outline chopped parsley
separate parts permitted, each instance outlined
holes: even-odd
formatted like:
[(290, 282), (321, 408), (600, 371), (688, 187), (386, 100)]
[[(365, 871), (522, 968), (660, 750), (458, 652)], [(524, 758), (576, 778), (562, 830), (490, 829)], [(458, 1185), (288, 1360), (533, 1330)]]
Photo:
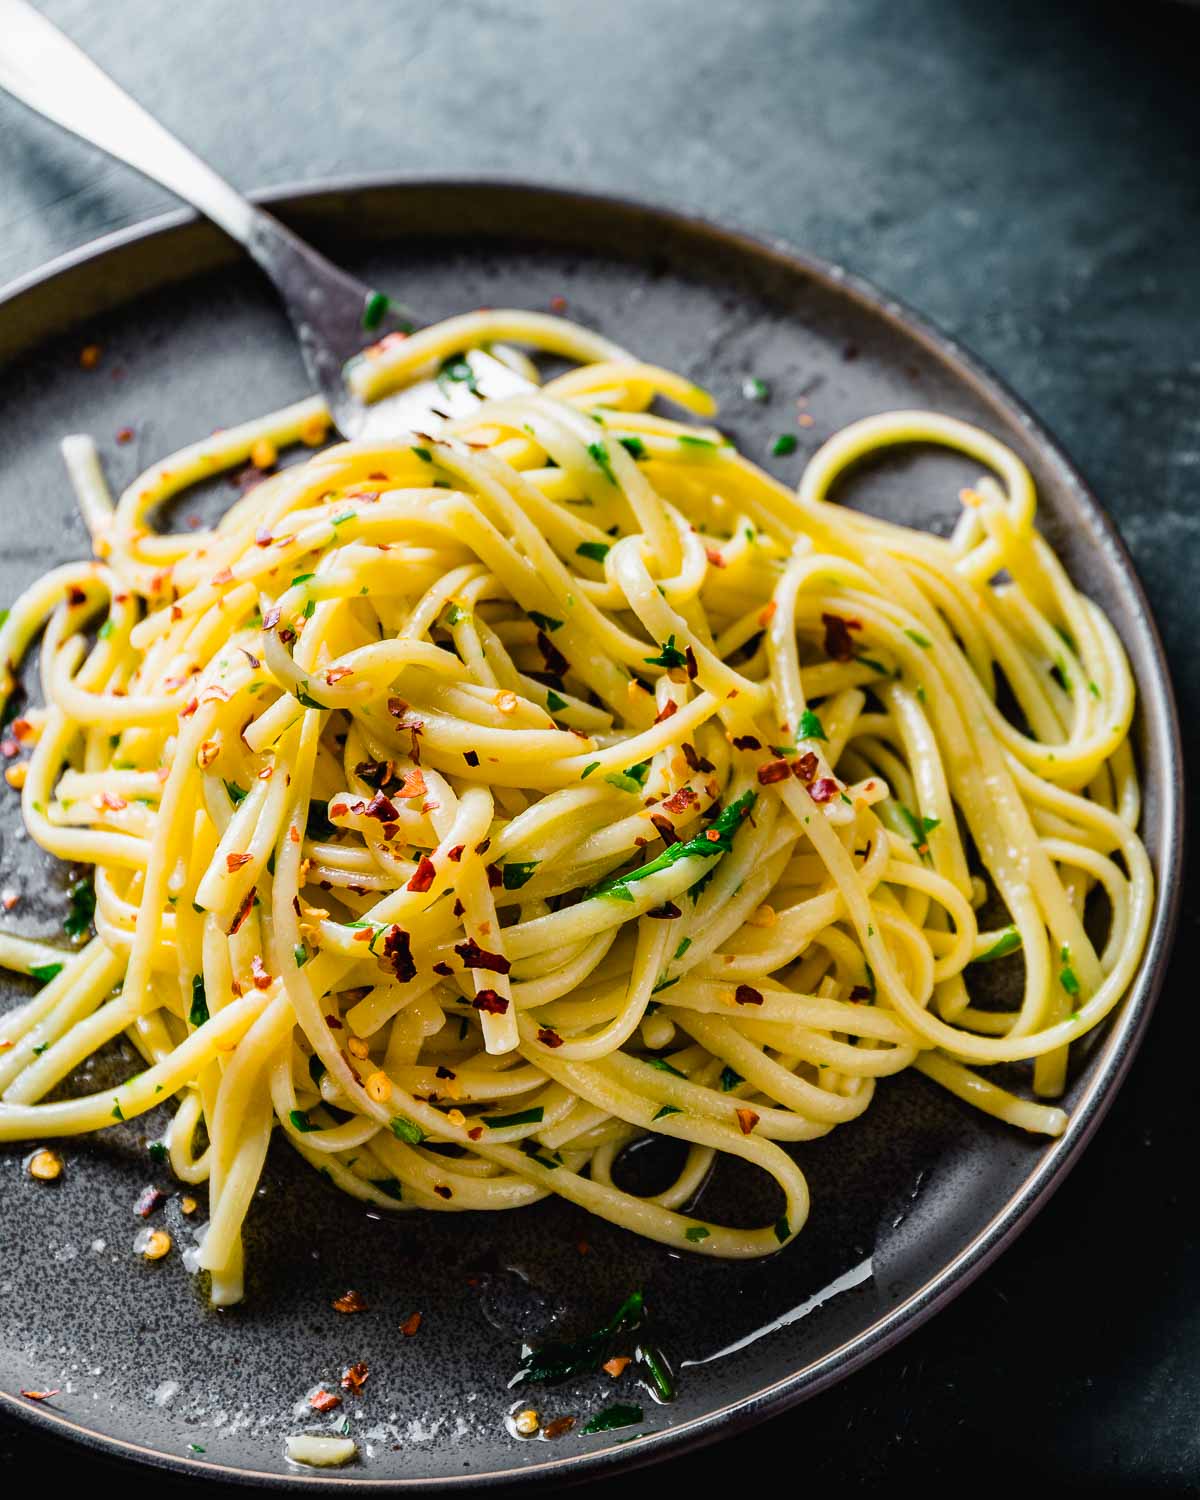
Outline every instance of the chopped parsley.
[(819, 716), (813, 711), (806, 709), (802, 714), (798, 730), (798, 739), (828, 741)]
[(445, 389), (448, 384), (464, 384), (472, 394), (479, 396), (480, 394), (474, 372), (468, 360), (461, 355), (453, 355), (445, 360), (439, 370), (436, 381)]
[(673, 956), (676, 961), (682, 958), (692, 943), (691, 937), (684, 937), (681, 941)]
[(677, 1107), (663, 1104), (653, 1117), (653, 1122), (671, 1115), (683, 1112)]
[(389, 306), (389, 298), (383, 293), (376, 291), (370, 291), (365, 298), (361, 319), (362, 328), (367, 331), (373, 331), (379, 326)]
[(69, 891), (69, 910), (63, 924), (65, 934), (72, 939), (85, 936), (90, 928), (95, 912), (96, 902), (94, 887), (89, 879), (83, 878), (73, 884)]
[(1022, 939), (1016, 925), (1010, 925), (1002, 931), (994, 943), (984, 952), (971, 961), (975, 963), (989, 962), (1007, 955), (1022, 947)]
[(248, 794), (247, 790), (241, 787), (238, 783), (231, 781), (225, 781), (224, 785), (231, 802), (236, 808), (243, 801)]
[(60, 961), (31, 967), (29, 971), (31, 977), (41, 984), (47, 984), (60, 973), (64, 966)]
[(727, 1065), (722, 1070), (719, 1079), (720, 1087), (722, 1092), (730, 1092), (745, 1080), (734, 1069)]
[(742, 383), (742, 394), (745, 399), (762, 403), (769, 399), (770, 391), (767, 382), (757, 377), (749, 376)]
[(675, 644), (675, 635), (670, 634), (666, 643), (661, 648), (660, 655), (643, 659), (646, 664), (659, 666), (669, 670), (686, 667), (687, 659), (684, 651), (680, 650)]
[(701, 1225), (696, 1225), (688, 1228), (685, 1232), (685, 1239), (693, 1243), (698, 1243), (710, 1237), (710, 1231), (705, 1227)]
[(643, 1059), (647, 1066), (666, 1072), (676, 1077), (683, 1079), (688, 1076), (659, 1056)]
[(1063, 966), (1060, 971), (1059, 978), (1060, 983), (1065, 992), (1073, 998), (1077, 998), (1081, 992), (1081, 987), (1070, 961), (1070, 948), (1064, 944), (1061, 949), (1060, 955)]
[(630, 454), (635, 460), (642, 460), (646, 455), (647, 451), (645, 445), (641, 439), (635, 436), (628, 436), (617, 439), (620, 443)]
[(614, 1430), (642, 1423), (644, 1419), (643, 1408), (634, 1404), (616, 1403), (592, 1417), (582, 1429), (582, 1435), (590, 1435)]
[(576, 546), (576, 554), (602, 564), (605, 560), (610, 549), (610, 544), (594, 541), (586, 541)]
[(798, 444), (797, 439), (794, 434), (786, 433), (776, 437), (770, 450), (774, 456), (789, 456), (796, 451)]
[(594, 771), (600, 767), (601, 761), (595, 761), (588, 764), (581, 773), (581, 780), (585, 779)]
[(560, 629), (564, 622), (541, 612), (532, 610), (526, 612), (529, 619), (536, 625), (538, 629), (548, 634)]
[(505, 890), (520, 889), (529, 881), (540, 861), (535, 860), (526, 862), (506, 862), (502, 867), (503, 885)]
[(650, 762), (646, 761), (630, 767), (623, 771), (607, 774), (603, 779), (617, 789), (633, 794), (639, 794), (644, 787), (648, 772)]
[(616, 485), (617, 481), (606, 444), (602, 441), (597, 441), (587, 445), (587, 450), (589, 455), (604, 474), (610, 484)]
[(289, 1119), (294, 1129), (301, 1133), (310, 1133), (320, 1128), (310, 1120), (305, 1112), (298, 1109), (295, 1109), (289, 1112)]
[(916, 630), (906, 628), (903, 633), (919, 647), (923, 649), (929, 649), (932, 644), (931, 640)]
[(499, 1129), (530, 1124), (541, 1124), (544, 1118), (544, 1109), (540, 1105), (526, 1110), (506, 1115), (494, 1116), (482, 1116), (483, 1123), (492, 1129)]
[(567, 707), (567, 700), (552, 689), (547, 691), (547, 710), (552, 714), (557, 713)]
[(631, 1293), (621, 1304), (608, 1322), (595, 1331), (576, 1340), (550, 1340), (535, 1350), (530, 1350), (522, 1356), (517, 1372), (510, 1385), (517, 1386), (527, 1383), (558, 1383), (584, 1374), (597, 1372), (609, 1356), (615, 1342), (621, 1335), (634, 1332), (642, 1325), (645, 1311), (643, 1293), (639, 1290)]
[(191, 986), (192, 996), (188, 1019), (192, 1026), (199, 1027), (205, 1024), (209, 1019), (209, 1012), (203, 975), (197, 974), (192, 977)]
[(399, 1140), (415, 1146), (425, 1139), (425, 1133), (416, 1123), (402, 1116), (396, 1116), (390, 1122), (390, 1129)]
[(690, 839), (671, 845), (652, 861), (603, 883), (593, 891), (592, 895), (633, 902), (634, 897), (628, 888), (634, 883), (669, 867), (681, 859), (692, 857), (711, 858), (729, 852), (732, 846), (733, 835), (756, 801), (756, 794), (749, 789), (722, 811), (706, 831)]
[(314, 699), (308, 692), (308, 681), (305, 680), (295, 688), (294, 695), (303, 706), (310, 709), (325, 710), (327, 706)]

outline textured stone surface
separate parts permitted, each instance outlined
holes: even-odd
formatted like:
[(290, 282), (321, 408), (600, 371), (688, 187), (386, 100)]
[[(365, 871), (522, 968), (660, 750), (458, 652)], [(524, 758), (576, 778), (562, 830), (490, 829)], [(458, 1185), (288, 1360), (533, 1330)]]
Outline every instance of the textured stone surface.
[[(1200, 474), (1200, 196), (1196, 175), (1200, 13), (1174, 4), (982, 5), (939, 0), (606, 0), (481, 0), (380, 5), (357, 0), (264, 3), (54, 0), (43, 7), (149, 106), (242, 187), (349, 172), (495, 173), (622, 190), (702, 209), (783, 236), (861, 271), (926, 311), (996, 367), (1066, 442), (1119, 522), (1147, 584), (1172, 657), (1191, 751), (1200, 702), (1196, 592), (1188, 567), (1200, 556), (1193, 492)], [(1187, 902), (1177, 964), (1149, 1041), (1119, 1102), (1081, 1166), (1035, 1226), (970, 1292), (891, 1355), (800, 1410), (655, 1477), (676, 1485), (744, 1480), (748, 1466), (802, 1460), (806, 1480), (870, 1489), (885, 1478), (972, 1474), (982, 1459), (996, 1473), (1178, 1489), (1200, 1480), (1197, 1424), (1200, 1254), (1189, 1197), (1187, 1005), (1196, 902)], [(167, 204), (166, 196), (0, 99), (0, 281)], [(59, 1478), (88, 1477), (96, 1463), (2, 1425), (0, 1455), (43, 1456)]]

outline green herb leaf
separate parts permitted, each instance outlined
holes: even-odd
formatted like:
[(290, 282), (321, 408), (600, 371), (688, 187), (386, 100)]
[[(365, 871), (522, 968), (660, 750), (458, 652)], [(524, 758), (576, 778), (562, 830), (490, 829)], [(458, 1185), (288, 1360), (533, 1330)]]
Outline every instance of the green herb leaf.
[(111, 618), (107, 618), (98, 630), (98, 639), (108, 639), (112, 634), (115, 627), (115, 623)]
[(610, 484), (616, 485), (617, 481), (606, 444), (600, 440), (587, 445), (587, 450), (589, 455), (604, 474)]
[(767, 383), (760, 378), (751, 376), (744, 380), (742, 386), (742, 394), (745, 399), (760, 402), (766, 402), (769, 398), (770, 391)]
[(309, 952), (305, 944), (302, 942), (294, 946), (293, 952), (295, 963), (298, 968), (302, 968), (309, 960), (312, 956)]
[(635, 436), (619, 437), (620, 444), (626, 449), (635, 460), (640, 460), (645, 457), (647, 451), (645, 445), (641, 439)]
[(604, 562), (610, 549), (609, 544), (593, 541), (586, 541), (576, 546), (576, 554), (599, 563)]
[(409, 1144), (416, 1145), (425, 1139), (425, 1133), (416, 1123), (402, 1116), (396, 1116), (390, 1122), (390, 1129), (397, 1138)]
[(540, 1105), (526, 1110), (506, 1115), (494, 1116), (482, 1116), (483, 1123), (492, 1129), (499, 1129), (530, 1124), (541, 1124), (544, 1118), (544, 1109)]
[(646, 1065), (685, 1080), (687, 1075), (676, 1068), (664, 1059), (659, 1057), (643, 1058)]
[[(756, 794), (749, 789), (722, 810), (706, 832), (668, 847), (656, 859), (600, 885), (591, 892), (591, 896), (630, 900), (634, 899), (627, 888), (632, 884), (669, 867), (681, 859), (692, 857), (709, 859), (730, 851), (735, 832), (756, 801)], [(717, 839), (709, 839), (708, 833), (716, 833)]]
[(663, 1105), (652, 1118), (652, 1122), (674, 1114), (683, 1112), (678, 1107), (667, 1105)]
[(294, 691), (294, 695), (303, 706), (310, 709), (325, 710), (327, 706), (314, 699), (307, 691), (308, 683), (306, 679), (302, 684), (298, 685)]
[(798, 444), (796, 436), (786, 432), (776, 437), (772, 445), (771, 451), (774, 456), (789, 456), (796, 451)]
[(300, 1133), (308, 1133), (316, 1131), (319, 1127), (310, 1121), (306, 1113), (297, 1108), (289, 1112), (289, 1119), (293, 1127)]
[(326, 1071), (326, 1066), (320, 1057), (315, 1053), (310, 1056), (308, 1066), (309, 1075), (314, 1085), (319, 1086), (320, 1081)]
[(813, 711), (807, 709), (802, 712), (797, 738), (811, 740), (828, 741), (819, 716)]
[(249, 792), (234, 781), (225, 781), (224, 785), (231, 802), (236, 807), (243, 801)]
[(670, 634), (666, 643), (661, 648), (660, 655), (643, 659), (646, 664), (659, 666), (668, 669), (682, 668), (686, 666), (687, 660), (685, 652), (676, 647), (674, 634)]
[(111, 1112), (111, 1117), (119, 1121), (124, 1121), (126, 1117), (124, 1115), (118, 1100), (114, 1098), (113, 1108)]
[(89, 931), (95, 912), (96, 900), (94, 888), (90, 880), (83, 878), (73, 884), (69, 891), (69, 910), (63, 924), (65, 934), (72, 938), (82, 937)]
[(1070, 948), (1064, 945), (1061, 950), (1062, 969), (1060, 970), (1059, 979), (1064, 991), (1073, 998), (1077, 998), (1081, 992), (1081, 987), (1070, 961)]
[(622, 1403), (617, 1403), (605, 1409), (591, 1418), (582, 1429), (582, 1435), (588, 1435), (615, 1430), (642, 1423), (644, 1419), (643, 1409), (637, 1405)]
[(719, 1079), (720, 1087), (722, 1092), (730, 1092), (745, 1080), (732, 1068), (727, 1065), (722, 1070)]
[(702, 1225), (697, 1225), (688, 1228), (685, 1232), (685, 1238), (692, 1243), (698, 1243), (710, 1237), (710, 1231)]
[(684, 433), (677, 439), (679, 446), (690, 450), (702, 452), (706, 451), (711, 452), (717, 451), (719, 444), (711, 440)]
[(781, 1245), (785, 1243), (789, 1237), (791, 1232), (789, 1224), (786, 1216), (780, 1216), (773, 1227), (776, 1238)]
[(906, 628), (903, 633), (917, 645), (923, 649), (929, 649), (932, 644), (931, 640), (916, 630)]
[(526, 862), (507, 862), (502, 866), (503, 886), (505, 890), (520, 889), (529, 881), (540, 861), (535, 860)]
[(621, 1335), (635, 1331), (640, 1327), (644, 1316), (644, 1297), (642, 1291), (634, 1291), (622, 1303), (608, 1322), (592, 1333), (577, 1340), (553, 1340), (523, 1355), (511, 1386), (529, 1383), (558, 1383), (581, 1375), (598, 1371), (609, 1355), (614, 1343)]
[(48, 983), (63, 970), (64, 964), (59, 962), (42, 965), (32, 966), (29, 971), (31, 977), (42, 984)]
[(389, 298), (383, 293), (376, 291), (370, 291), (365, 300), (361, 320), (362, 328), (367, 331), (373, 331), (379, 326), (389, 306)]
[(584, 780), (602, 764), (598, 761), (594, 761), (586, 766), (581, 773), (580, 779)]
[(192, 1026), (197, 1027), (201, 1026), (209, 1020), (209, 1016), (204, 979), (201, 974), (195, 974), (191, 982), (192, 997), (189, 1013), (189, 1021)]
[(681, 941), (673, 956), (673, 960), (678, 960), (682, 958), (692, 943), (691, 937), (684, 937)]
[(561, 628), (564, 622), (538, 611), (530, 610), (526, 612), (529, 619), (536, 625), (538, 629), (548, 634), (552, 633)]
[(1022, 947), (1022, 939), (1016, 925), (1011, 925), (1004, 929), (994, 943), (987, 950), (971, 961), (977, 964), (993, 961), (1014, 952)]
[(169, 1158), (169, 1152), (167, 1146), (161, 1141), (151, 1141), (148, 1146), (148, 1152), (152, 1160), (160, 1164), (167, 1162)]
[(480, 395), (475, 375), (468, 360), (460, 354), (451, 356), (444, 361), (437, 375), (438, 382), (444, 385), (459, 383), (464, 384), (476, 396)]
[(551, 689), (547, 693), (547, 709), (552, 715), (560, 712), (567, 707), (567, 700)]

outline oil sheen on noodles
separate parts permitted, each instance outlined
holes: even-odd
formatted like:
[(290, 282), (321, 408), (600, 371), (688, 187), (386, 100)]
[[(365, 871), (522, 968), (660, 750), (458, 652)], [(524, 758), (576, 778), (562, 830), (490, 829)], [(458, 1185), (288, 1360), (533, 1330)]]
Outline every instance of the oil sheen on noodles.
[[(461, 351), (484, 344), (531, 377), (526, 349), (570, 360), (569, 372), (427, 437), (335, 445), (258, 483), (209, 532), (155, 533), (155, 508), (212, 473), (245, 463), (260, 439), (282, 448), (325, 428), (317, 400), (209, 438), (149, 469), (113, 506), (87, 439), (64, 444), (97, 556), (53, 571), (19, 598), (0, 632), (0, 662), (17, 662), (38, 634), (45, 707), (27, 711), (23, 816), (33, 839), (60, 859), (95, 866), (95, 937), (69, 954), (9, 936), (0, 958), (18, 972), (63, 964), (38, 994), (0, 1020), (0, 1139), (39, 1141), (100, 1130), (176, 1099), (165, 1140), (178, 1179), (209, 1184), (210, 1214), (199, 1257), (220, 1304), (242, 1296), (242, 1227), (275, 1129), (345, 1192), (381, 1209), (515, 1209), (554, 1193), (664, 1245), (719, 1257), (761, 1257), (797, 1236), (810, 1210), (805, 1178), (786, 1147), (850, 1123), (869, 1107), (878, 1082), (911, 1067), (975, 1107), (1027, 1131), (1058, 1135), (1069, 1048), (1118, 1004), (1140, 959), (1153, 899), (1129, 735), (1135, 689), (1118, 636), (1035, 529), (1035, 491), (1022, 461), (984, 431), (933, 413), (903, 410), (860, 420), (819, 449), (795, 493), (744, 459), (717, 429), (655, 414), (656, 397), (706, 423), (715, 407), (704, 390), (560, 319), (507, 310), (461, 317), (376, 349), (352, 373), (367, 398), (421, 376), (462, 377)], [(830, 488), (859, 458), (899, 444), (944, 445), (985, 470), (948, 538), (909, 530), (831, 504)], [(759, 1167), (778, 1184), (778, 1213), (757, 1228), (729, 1228), (691, 1210), (719, 1154)], [(613, 1179), (621, 1150), (649, 1132), (682, 1142), (679, 1179), (653, 1197), (633, 1196)], [(125, 1083), (80, 1097), (46, 1098), (93, 1053), (124, 1036), (145, 1062)], [(1008, 1002), (979, 996), (981, 979), (1008, 971)]]

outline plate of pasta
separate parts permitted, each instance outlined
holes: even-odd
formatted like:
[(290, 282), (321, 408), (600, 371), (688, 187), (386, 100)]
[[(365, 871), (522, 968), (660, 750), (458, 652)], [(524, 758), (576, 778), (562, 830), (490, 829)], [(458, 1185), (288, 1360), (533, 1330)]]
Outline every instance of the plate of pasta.
[[(904, 1334), (974, 1276), (1042, 1203), (1103, 1114), (1147, 1020), (1170, 931), (1181, 835), (1177, 725), (1155, 627), (1117, 536), (1063, 454), (985, 370), (922, 322), (839, 270), (690, 218), (619, 201), (494, 183), (373, 183), (293, 194), (278, 211), (413, 309), (411, 329), (369, 347), (348, 376), (369, 401), (432, 377), (446, 396), (429, 429), (334, 442), (266, 293), (211, 229), (181, 214), (89, 247), (6, 294), (0, 390), (12, 443), (0, 481), (5, 798), (0, 851), (0, 1205), (7, 1251), (0, 1311), (0, 1397), (36, 1420), (134, 1458), (279, 1483), (434, 1485), (595, 1471), (658, 1457), (819, 1390)], [(508, 373), (502, 394), (479, 393), (470, 359), (479, 350)]]

